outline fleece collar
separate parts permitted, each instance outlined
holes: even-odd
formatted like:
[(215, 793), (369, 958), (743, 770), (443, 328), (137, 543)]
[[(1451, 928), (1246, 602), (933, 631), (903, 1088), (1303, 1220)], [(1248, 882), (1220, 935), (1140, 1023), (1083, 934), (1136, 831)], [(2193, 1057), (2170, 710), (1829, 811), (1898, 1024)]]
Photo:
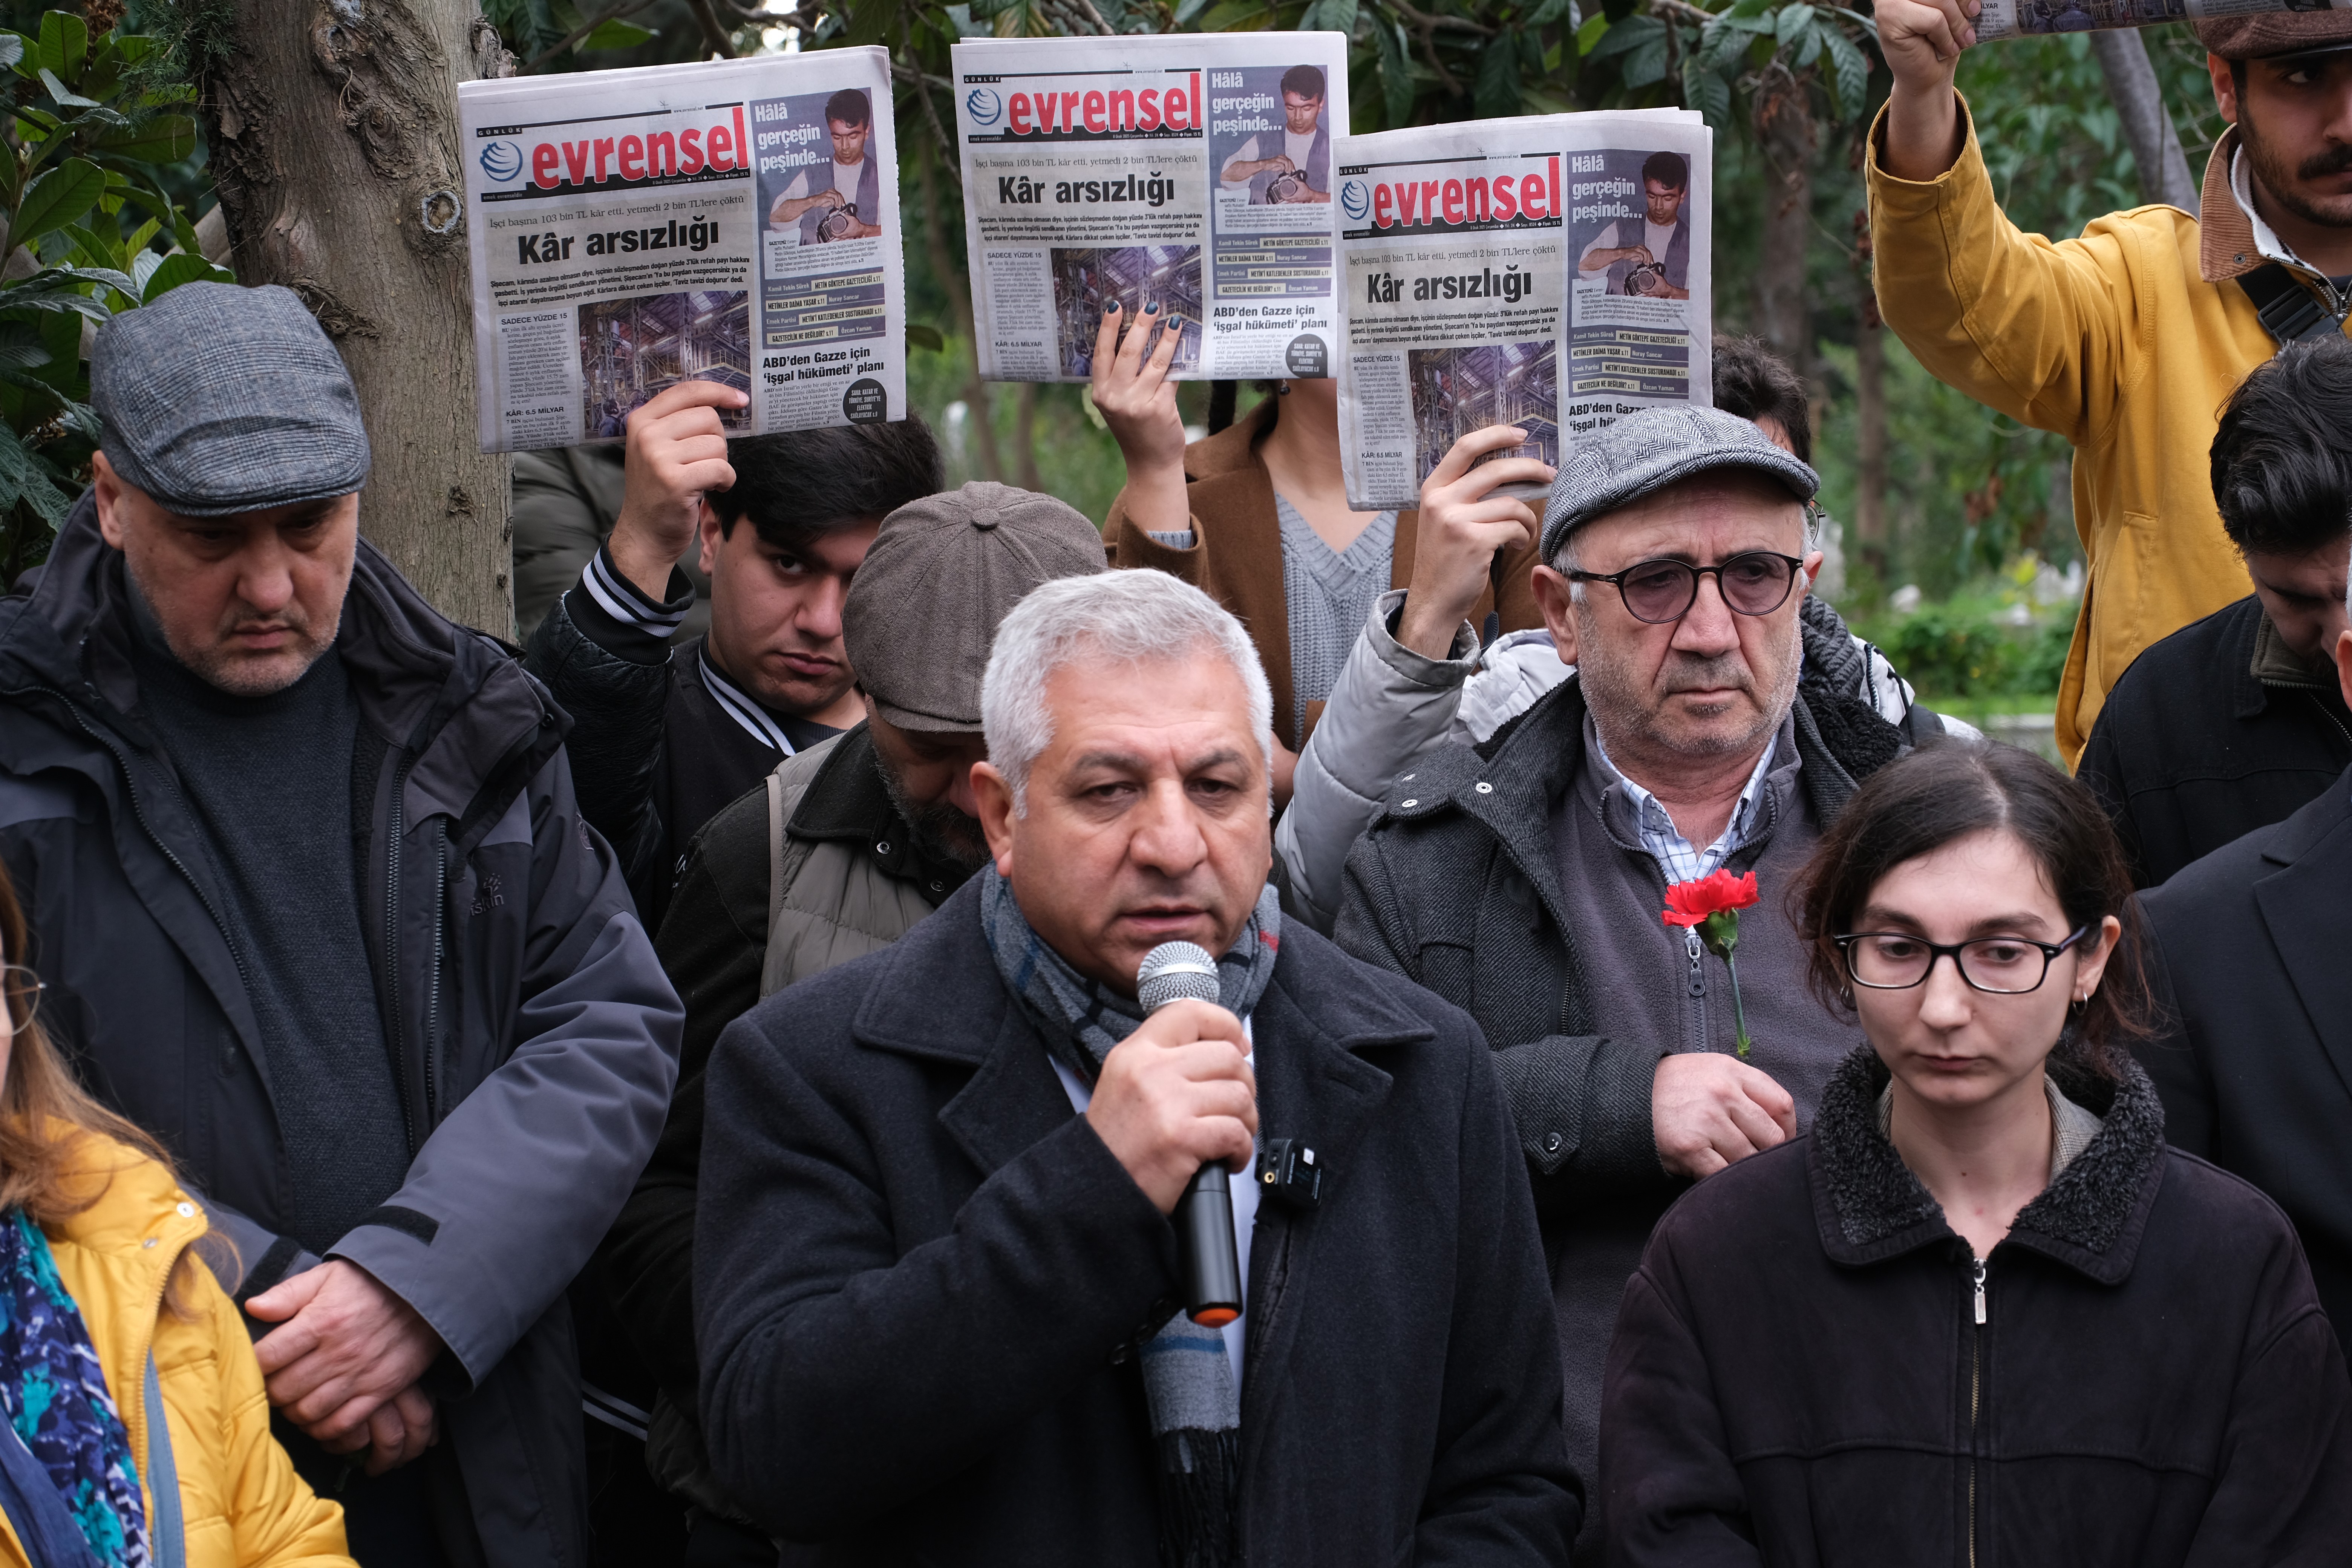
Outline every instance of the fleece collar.
[[(2049, 1186), (2021, 1211), (2003, 1244), (2035, 1250), (2102, 1283), (2116, 1284), (2128, 1276), (2161, 1177), (2165, 1147), (2161, 1107), (2150, 1081), (2137, 1065), (2126, 1063), (2121, 1080), (2111, 1083), (2053, 1060), (2048, 1069), (2068, 1098), (2103, 1118), (2102, 1129)], [(1816, 1220), (1824, 1248), (1834, 1261), (1853, 1267), (1879, 1263), (1927, 1246), (1957, 1240), (1939, 1207), (1879, 1129), (1876, 1105), (1890, 1074), (1866, 1044), (1850, 1054), (1830, 1079), (1811, 1131), (1809, 1165)]]

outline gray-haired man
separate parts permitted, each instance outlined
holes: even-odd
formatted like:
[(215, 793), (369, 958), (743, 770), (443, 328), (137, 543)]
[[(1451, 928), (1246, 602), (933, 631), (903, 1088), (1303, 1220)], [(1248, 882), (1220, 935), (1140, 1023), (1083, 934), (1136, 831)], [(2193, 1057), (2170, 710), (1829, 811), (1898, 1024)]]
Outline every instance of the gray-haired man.
[[(828, 1563), (1018, 1561), (1030, 1565), (1558, 1562), (1579, 1512), (1560, 1447), (1553, 1340), (1533, 1218), (1487, 1052), (1462, 1013), (1283, 922), (1269, 888), (1270, 693), (1247, 634), (1204, 594), (1145, 570), (1047, 583), (1004, 620), (982, 699), (991, 761), (972, 770), (992, 863), (896, 946), (770, 997), (726, 1032), (712, 1062), (695, 1277), (708, 1442), (720, 1478), (780, 1535), (826, 1543)], [(1171, 1314), (1180, 1291), (1171, 1208), (1203, 1162), (1247, 1170), (1256, 1139), (1294, 1141), (1327, 1173), (1319, 1196), (1254, 1178), (1234, 1184), (1245, 1287), (1241, 1319), (1219, 1331)], [(1138, 962), (1166, 941), (1192, 941), (1218, 958), (1222, 1004), (1180, 1002), (1144, 1017), (1135, 997)]]
[[(1897, 728), (1860, 704), (1841, 707), (1829, 725), (1800, 692), (1800, 604), (1821, 557), (1806, 551), (1804, 506), (1818, 487), (1813, 471), (1743, 419), (1711, 409), (1670, 408), (1633, 415), (1588, 440), (1565, 464), (1550, 495), (1534, 587), (1559, 651), (1577, 672), (1480, 746), (1454, 744), (1416, 761), (1349, 859), (1336, 938), (1346, 950), (1412, 978), (1472, 1012), (1496, 1052), (1552, 1252), (1571, 1455), (1592, 1476), (1601, 1371), (1621, 1294), (1654, 1222), (1686, 1183), (1796, 1134), (1850, 1041), (1803, 989), (1803, 960), (1781, 900), (1822, 831), (1864, 777), (1905, 749)], [(1721, 969), (1690, 934), (1663, 923), (1666, 887), (1720, 868), (1756, 873), (1764, 897), (1740, 928), (1742, 989), (1754, 1054), (1739, 1060)], [(1914, 730), (1941, 732), (1923, 710)]]
[(344, 1503), (352, 1552), (371, 1566), (581, 1563), (586, 1552), (580, 1382), (562, 1292), (620, 1205), (658, 1130), (672, 1083), (681, 1013), (606, 847), (579, 817), (562, 746), (566, 721), (497, 643), (444, 620), (357, 531), (370, 452), (352, 384), (328, 339), (290, 291), (191, 283), (101, 329), (91, 374), (103, 434), (92, 489), (68, 515), (36, 588), (0, 607), (0, 844), (34, 931), (49, 1026), (96, 1093), (165, 1142), (230, 1243), (215, 1264), (255, 1322), (278, 1432), (316, 1489)]

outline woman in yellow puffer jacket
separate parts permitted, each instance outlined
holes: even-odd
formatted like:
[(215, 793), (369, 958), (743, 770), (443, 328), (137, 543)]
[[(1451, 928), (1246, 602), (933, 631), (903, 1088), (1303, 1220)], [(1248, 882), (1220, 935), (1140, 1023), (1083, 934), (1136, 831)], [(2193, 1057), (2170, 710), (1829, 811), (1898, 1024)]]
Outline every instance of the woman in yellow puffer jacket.
[(240, 1315), (195, 1252), (208, 1226), (153, 1141), (84, 1093), (33, 1018), (40, 987), (22, 959), (26, 931), (13, 889), (0, 872), (0, 981), (6, 1001), (0, 1012), (0, 1568), (350, 1568), (341, 1508), (313, 1494), (271, 1435), (264, 1384)]

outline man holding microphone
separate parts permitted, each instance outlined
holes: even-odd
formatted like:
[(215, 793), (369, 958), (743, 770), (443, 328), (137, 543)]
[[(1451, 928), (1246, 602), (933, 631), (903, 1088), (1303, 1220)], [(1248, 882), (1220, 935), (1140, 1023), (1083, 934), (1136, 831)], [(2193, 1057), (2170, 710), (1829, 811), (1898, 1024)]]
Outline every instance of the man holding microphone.
[[(1034, 590), (1003, 623), (982, 689), (990, 761), (972, 771), (993, 863), (891, 948), (769, 997), (723, 1035), (714, 1057), (695, 1263), (705, 1435), (720, 1479), (786, 1540), (825, 1542), (824, 1561), (1160, 1564), (1560, 1562), (1579, 1524), (1580, 1490), (1562, 1455), (1557, 1350), (1534, 1215), (1487, 1049), (1464, 1014), (1283, 922), (1268, 889), (1270, 693), (1246, 632), (1207, 595), (1162, 574), (1133, 571), (1054, 580)], [(1234, 1171), (1244, 1311), (1223, 1331), (1188, 1321), (1171, 1211), (1205, 1163)], [(1182, 1000), (1146, 1014), (1135, 993), (1144, 957), (1168, 942), (1192, 942), (1214, 960), (1219, 1004)]]
[(2057, 703), (2057, 740), (2070, 763), (2080, 753), (2107, 692), (2143, 647), (2245, 595), (2248, 574), (2219, 522), (2208, 461), (2221, 408), (2241, 379), (2285, 342), (2344, 331), (2352, 302), (2352, 10), (2280, 11), (2199, 20), (2221, 118), (2231, 123), (2208, 163), (2198, 217), (2161, 205), (2105, 216), (2060, 244), (2021, 233), (2000, 210), (1968, 110), (1953, 86), (1959, 50), (1973, 43), (1979, 0), (1879, 0), (1874, 16), (1894, 88), (1871, 140), (1868, 176), (1878, 298), (1884, 319), (1933, 374), (1988, 405), (2074, 443), (2074, 510), (2090, 574)]

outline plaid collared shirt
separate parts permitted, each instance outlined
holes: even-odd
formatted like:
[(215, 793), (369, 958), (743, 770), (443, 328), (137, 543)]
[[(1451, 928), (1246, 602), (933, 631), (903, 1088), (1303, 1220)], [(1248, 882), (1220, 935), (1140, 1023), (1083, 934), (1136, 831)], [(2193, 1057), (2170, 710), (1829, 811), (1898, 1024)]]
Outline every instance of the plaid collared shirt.
[(1762, 784), (1775, 760), (1778, 733), (1769, 742), (1744, 787), (1722, 836), (1703, 849), (1693, 846), (1675, 826), (1664, 807), (1652, 794), (1624, 776), (1609, 757), (1596, 725), (1591, 728), (1591, 740), (1612, 788), (1621, 790), (1633, 807), (1643, 849), (1653, 857), (1670, 885), (1702, 879), (1719, 868), (1748, 840), (1762, 797)]

